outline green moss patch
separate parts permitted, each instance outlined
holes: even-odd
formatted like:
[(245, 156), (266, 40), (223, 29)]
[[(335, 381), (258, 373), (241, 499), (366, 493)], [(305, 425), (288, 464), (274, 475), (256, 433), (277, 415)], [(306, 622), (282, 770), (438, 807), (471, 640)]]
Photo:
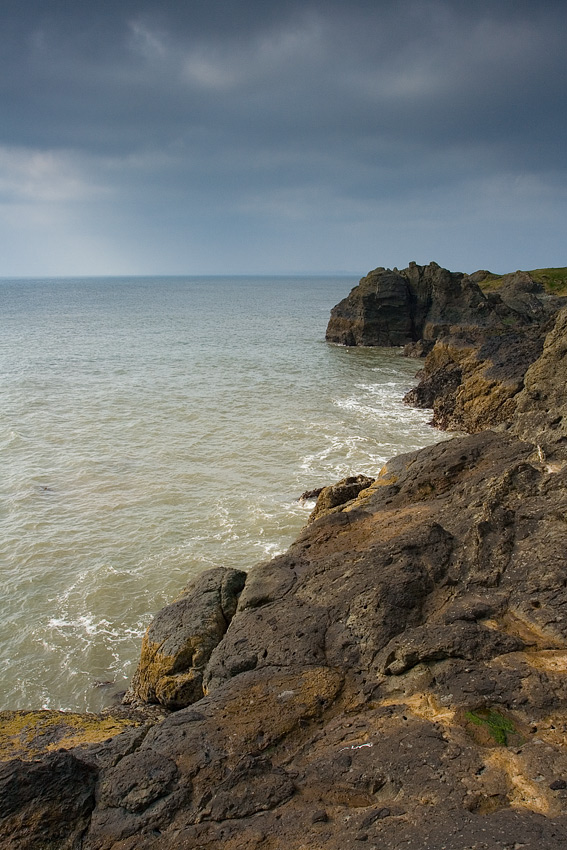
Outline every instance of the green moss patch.
[(478, 710), (466, 712), (465, 716), (466, 720), (488, 733), (495, 743), (502, 746), (508, 746), (511, 742), (510, 738), (516, 738), (516, 743), (519, 733), (514, 723), (498, 711), (493, 709), (478, 709)]
[(542, 284), (547, 292), (558, 295), (567, 295), (567, 267), (559, 268), (548, 268), (532, 270), (529, 273), (535, 281)]
[[(547, 293), (557, 295), (567, 295), (567, 267), (560, 267), (556, 268), (546, 268), (531, 270), (527, 272), (533, 280), (542, 285)], [(480, 282), (479, 286), (485, 292), (497, 291), (502, 284), (504, 275), (491, 274)]]

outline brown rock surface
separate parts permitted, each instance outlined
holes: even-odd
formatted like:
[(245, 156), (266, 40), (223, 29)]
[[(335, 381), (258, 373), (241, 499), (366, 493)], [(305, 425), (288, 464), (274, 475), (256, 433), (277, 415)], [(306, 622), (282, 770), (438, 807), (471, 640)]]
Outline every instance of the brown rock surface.
[(515, 331), (480, 331), (474, 328), (456, 331), (439, 339), (426, 358), (423, 369), (419, 374), (419, 384), (406, 395), (404, 401), (413, 406), (433, 409), (431, 424), (443, 430), (462, 431), (474, 433), (510, 420), (515, 412), (518, 395), (523, 388), (525, 372), (542, 352), (545, 330), (544, 325)]

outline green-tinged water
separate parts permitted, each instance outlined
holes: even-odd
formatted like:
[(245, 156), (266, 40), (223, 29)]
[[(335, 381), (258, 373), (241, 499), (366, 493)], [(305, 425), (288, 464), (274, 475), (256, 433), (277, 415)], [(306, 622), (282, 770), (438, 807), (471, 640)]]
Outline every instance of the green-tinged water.
[(388, 457), (437, 441), (441, 436), (426, 425), (430, 414), (403, 406), (402, 395), (412, 384), (417, 362), (402, 358), (399, 350), (345, 349), (325, 344), (324, 335), (330, 309), (357, 281), (345, 278), (141, 278), (119, 279), (0, 281), (0, 568), (1, 574), (0, 647), (3, 681), (0, 708), (58, 708), (97, 711), (124, 689), (138, 658), (141, 636), (153, 613), (175, 596), (192, 576), (213, 565), (247, 568), (286, 549), (305, 522), (312, 505), (296, 501), (301, 492), (353, 473), (375, 474)]

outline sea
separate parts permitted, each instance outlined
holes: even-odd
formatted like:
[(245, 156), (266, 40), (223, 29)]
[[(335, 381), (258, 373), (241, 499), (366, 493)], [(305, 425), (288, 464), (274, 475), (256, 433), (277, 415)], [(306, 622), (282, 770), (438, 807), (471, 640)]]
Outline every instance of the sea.
[(155, 612), (175, 598), (192, 578), (214, 565), (246, 570), (283, 552), (306, 523), (314, 502), (298, 500), (303, 492), (360, 472), (375, 476), (389, 457), (438, 441), (442, 436), (428, 425), (430, 412), (406, 407), (401, 398), (414, 383), (418, 362), (403, 357), (400, 349), (344, 348), (324, 342), (330, 310), (358, 282), (355, 277), (223, 277), (0, 279), (0, 664), (2, 671), (0, 709), (57, 709), (97, 712), (119, 699), (136, 667), (143, 634)]

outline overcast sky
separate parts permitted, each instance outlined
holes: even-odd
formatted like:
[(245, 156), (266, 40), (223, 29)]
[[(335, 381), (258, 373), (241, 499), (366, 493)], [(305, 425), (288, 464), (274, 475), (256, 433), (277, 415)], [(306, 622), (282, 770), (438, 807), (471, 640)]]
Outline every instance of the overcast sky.
[(0, 276), (344, 272), (362, 274), (378, 265), (404, 267), (411, 259), (469, 272), (481, 267), (497, 271), (567, 265), (565, 242), (567, 203), (567, 2), (561, 0), (289, 0), (91, 0), (0, 0)]

